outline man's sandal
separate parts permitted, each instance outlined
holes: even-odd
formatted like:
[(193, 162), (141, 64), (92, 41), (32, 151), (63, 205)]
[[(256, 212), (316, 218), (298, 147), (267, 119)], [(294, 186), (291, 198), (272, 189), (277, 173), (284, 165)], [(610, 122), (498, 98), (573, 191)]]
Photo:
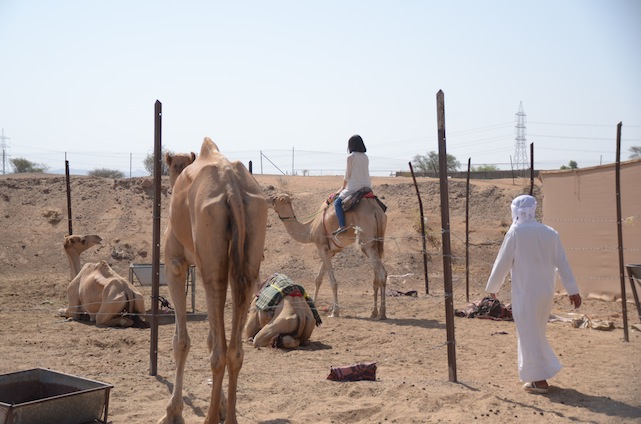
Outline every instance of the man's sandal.
[(529, 393), (542, 394), (546, 394), (550, 391), (549, 390), (548, 388), (541, 387), (537, 387), (535, 382), (528, 382), (523, 385), (523, 389), (527, 392)]

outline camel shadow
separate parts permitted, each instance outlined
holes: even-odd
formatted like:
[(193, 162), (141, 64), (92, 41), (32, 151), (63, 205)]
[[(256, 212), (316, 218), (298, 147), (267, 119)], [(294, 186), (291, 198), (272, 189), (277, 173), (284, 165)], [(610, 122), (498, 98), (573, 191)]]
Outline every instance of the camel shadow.
[[(184, 395), (183, 398), (184, 403), (191, 408), (195, 415), (202, 418), (205, 417), (206, 413), (202, 408), (195, 406), (189, 396)], [(170, 394), (173, 393), (174, 384), (172, 383), (164, 377), (160, 376), (161, 375), (156, 375), (155, 377), (157, 381), (166, 386)]]
[(329, 345), (323, 343), (319, 341), (311, 341), (306, 344), (307, 345), (303, 345), (299, 346), (297, 349), (294, 350), (311, 351), (329, 350), (333, 349), (333, 347)]
[(561, 390), (555, 390), (550, 392), (547, 396), (550, 401), (568, 406), (587, 409), (593, 412), (623, 419), (641, 418), (641, 407), (634, 406), (620, 401), (614, 400), (606, 396), (594, 396), (580, 392), (574, 389), (566, 389), (562, 388)]
[(423, 328), (428, 329), (444, 329), (446, 328), (445, 324), (437, 320), (426, 319), (406, 318), (388, 318), (384, 320), (378, 320), (370, 318), (366, 318), (354, 316), (341, 316), (342, 319), (346, 319), (366, 321), (385, 323), (385, 324), (399, 326), (407, 326)]

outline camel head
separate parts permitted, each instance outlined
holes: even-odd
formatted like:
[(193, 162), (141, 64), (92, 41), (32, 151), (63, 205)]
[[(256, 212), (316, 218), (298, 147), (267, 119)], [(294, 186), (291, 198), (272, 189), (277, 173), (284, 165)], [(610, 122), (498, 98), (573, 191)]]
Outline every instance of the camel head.
[(68, 235), (65, 236), (64, 247), (65, 251), (69, 252), (72, 249), (80, 254), (89, 248), (95, 245), (103, 243), (101, 237), (97, 235)]
[(92, 246), (101, 244), (102, 240), (100, 236), (96, 235), (66, 235), (64, 241), (64, 249), (69, 261), (71, 276), (71, 280), (76, 276), (80, 269), (80, 254), (81, 254)]
[(268, 206), (274, 210), (281, 218), (286, 217), (292, 214), (292, 198), (288, 194), (284, 193), (276, 193), (267, 197)]
[(165, 160), (169, 168), (170, 182), (170, 187), (174, 186), (176, 180), (182, 171), (189, 165), (195, 161), (196, 157), (195, 152), (187, 153), (181, 153), (173, 154), (167, 152), (165, 156)]

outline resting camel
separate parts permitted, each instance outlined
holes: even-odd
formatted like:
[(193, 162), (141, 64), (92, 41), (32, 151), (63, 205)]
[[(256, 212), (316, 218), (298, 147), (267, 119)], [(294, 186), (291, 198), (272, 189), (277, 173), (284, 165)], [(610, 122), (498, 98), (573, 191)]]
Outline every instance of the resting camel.
[(68, 301), (68, 308), (59, 310), (59, 316), (80, 320), (87, 314), (90, 320), (100, 326), (115, 326), (130, 327), (135, 325), (145, 327), (147, 326), (141, 316), (146, 313), (143, 296), (129, 281), (120, 276), (104, 261), (93, 263), (87, 263), (80, 269), (80, 254), (89, 248), (102, 242), (101, 238), (96, 235), (69, 235), (65, 237), (64, 248), (69, 262), (71, 273), (71, 281), (67, 289)]
[(294, 283), (290, 278), (283, 274), (274, 274), (264, 282), (251, 304), (245, 329), (245, 338), (252, 340), (254, 347), (281, 347), (289, 349), (293, 349), (308, 341), (315, 326), (323, 324), (314, 304), (308, 296), (303, 287)]
[[(221, 418), (230, 424), (237, 424), (236, 397), (238, 378), (243, 362), (242, 334), (254, 287), (258, 280), (266, 233), (268, 205), (257, 182), (241, 163), (228, 161), (209, 138), (205, 138), (198, 158), (177, 177), (170, 200), (168, 224), (164, 236), (164, 253), (166, 277), (175, 310), (176, 324), (173, 345), (176, 367), (175, 381), (171, 398), (164, 416), (159, 423), (183, 423), (182, 412), (184, 403), (182, 393), (186, 358), (191, 345), (186, 322), (185, 282), (189, 266), (194, 263), (200, 271), (206, 297), (209, 325), (208, 343), (213, 378), (209, 409), (205, 420), (206, 424), (218, 423)], [(224, 313), (228, 284), (231, 288), (232, 306), (232, 324), (229, 345), (227, 343), (224, 325)], [(228, 398), (226, 403), (221, 385), (226, 370), (228, 374)]]
[(165, 155), (165, 160), (169, 169), (169, 178), (170, 186), (172, 189), (178, 176), (184, 169), (186, 167), (195, 161), (196, 157), (195, 152), (187, 153), (180, 153), (172, 154), (168, 152)]
[[(374, 271), (373, 287), (374, 291), (374, 307), (370, 318), (386, 319), (385, 298), (385, 291), (387, 272), (382, 263), (386, 222), (386, 215), (375, 198), (364, 198), (345, 214), (348, 231), (336, 236), (331, 236), (331, 229), (338, 227), (338, 221), (333, 206), (329, 208), (326, 201), (317, 215), (306, 223), (299, 222), (294, 214), (291, 198), (286, 194), (281, 194), (270, 198), (272, 206), (285, 226), (287, 232), (296, 241), (315, 244), (322, 262), (315, 280), (315, 290), (313, 299), (317, 302), (319, 290), (325, 273), (329, 275), (330, 283), (333, 294), (333, 304), (330, 309), (330, 317), (339, 317), (338, 288), (331, 261), (334, 255), (357, 240), (362, 251), (369, 259)], [(380, 310), (377, 306), (379, 291), (381, 296)]]

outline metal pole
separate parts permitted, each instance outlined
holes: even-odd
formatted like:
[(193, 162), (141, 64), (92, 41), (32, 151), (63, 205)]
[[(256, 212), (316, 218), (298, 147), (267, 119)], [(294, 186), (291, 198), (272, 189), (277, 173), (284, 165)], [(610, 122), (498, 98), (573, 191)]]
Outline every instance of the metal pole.
[(621, 294), (622, 312), (624, 332), (624, 341), (628, 342), (629, 340), (628, 330), (627, 307), (625, 280), (625, 273), (623, 253), (622, 217), (621, 204), (620, 181), (620, 156), (621, 132), (622, 122), (619, 122), (617, 126), (617, 139), (615, 173), (615, 182), (617, 217), (618, 250), (619, 254), (619, 266), (620, 278)]
[(72, 223), (72, 216), (71, 197), (70, 180), (70, 176), (69, 161), (65, 159), (65, 169), (66, 181), (67, 201), (68, 223), (68, 234), (71, 235), (73, 234)]
[(466, 185), (466, 210), (465, 214), (466, 232), (466, 301), (469, 302), (469, 208), (470, 186), (471, 158), (468, 158), (467, 178)]
[(155, 102), (154, 121), (154, 193), (153, 216), (153, 241), (152, 264), (152, 293), (151, 304), (152, 308), (151, 325), (150, 362), (150, 375), (154, 376), (157, 375), (158, 340), (159, 333), (158, 322), (159, 279), (160, 261), (160, 222), (162, 158), (161, 126), (162, 120), (162, 105), (158, 100)]
[(437, 94), (437, 109), (438, 131), (440, 195), (441, 205), (442, 238), (443, 258), (444, 287), (445, 295), (446, 321), (447, 341), (448, 359), (449, 381), (453, 382), (457, 382), (456, 367), (456, 360), (453, 299), (450, 238), (448, 186), (447, 176), (448, 172), (447, 163), (444, 100), (444, 94), (441, 89)]
[(414, 183), (416, 191), (419, 204), (420, 219), (421, 223), (422, 240), (423, 262), (425, 285), (425, 293), (429, 295), (428, 271), (427, 260), (428, 262), (426, 243), (426, 239), (425, 222), (423, 206), (422, 201), (417, 183), (411, 162), (409, 162), (409, 166), (410, 170)]

